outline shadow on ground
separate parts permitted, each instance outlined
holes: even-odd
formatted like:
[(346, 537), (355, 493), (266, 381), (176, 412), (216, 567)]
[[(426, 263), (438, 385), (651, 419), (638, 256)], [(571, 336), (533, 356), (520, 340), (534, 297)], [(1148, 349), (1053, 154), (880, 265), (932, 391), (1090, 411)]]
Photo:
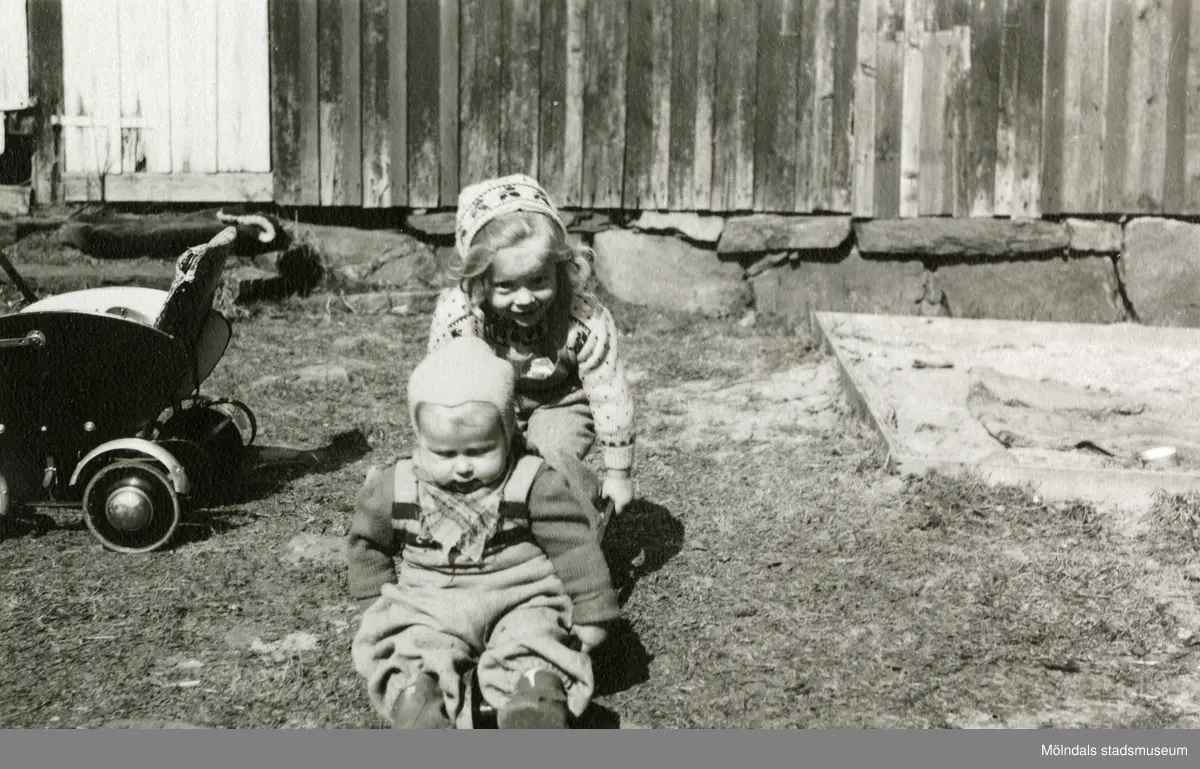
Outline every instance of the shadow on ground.
[(242, 508), (222, 508), (218, 509), (203, 509), (190, 512), (181, 525), (176, 536), (171, 540), (170, 549), (206, 542), (216, 536), (226, 535), (258, 520), (261, 516)]
[(71, 524), (61, 525), (54, 517), (23, 506), (16, 506), (7, 516), (0, 518), (0, 542), (26, 537), (38, 538), (56, 530), (69, 530), (76, 529), (81, 530), (85, 528), (81, 518), (76, 518)]
[(621, 515), (614, 516), (608, 525), (603, 546), (621, 606), (627, 602), (639, 580), (661, 568), (682, 549), (685, 532), (684, 525), (664, 507), (644, 499), (635, 499)]
[[(636, 499), (624, 513), (613, 518), (606, 532), (603, 549), (609, 564), (619, 603), (624, 606), (632, 594), (639, 580), (661, 568), (682, 549), (685, 531), (683, 525), (665, 507), (644, 499)], [(592, 654), (597, 697), (609, 696), (625, 691), (649, 680), (649, 666), (655, 657), (645, 648), (638, 633), (626, 618), (621, 618), (611, 628), (607, 641)], [(602, 705), (594, 704), (580, 720), (579, 728), (611, 729), (620, 728), (620, 716)]]
[(364, 457), (372, 449), (366, 437), (359, 429), (351, 429), (337, 434), (324, 446), (312, 449), (301, 449), (277, 446), (251, 446), (243, 483), (237, 501), (248, 502), (261, 500), (280, 491), (290, 483), (309, 475), (331, 473)]

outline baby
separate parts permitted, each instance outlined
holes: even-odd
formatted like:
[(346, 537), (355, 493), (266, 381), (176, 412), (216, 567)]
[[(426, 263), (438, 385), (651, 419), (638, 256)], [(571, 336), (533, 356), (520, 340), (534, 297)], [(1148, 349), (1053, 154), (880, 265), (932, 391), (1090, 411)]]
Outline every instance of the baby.
[(484, 700), (495, 709), (499, 728), (567, 728), (570, 715), (579, 716), (588, 707), (594, 686), (589, 652), (607, 637), (606, 624), (620, 615), (609, 572), (593, 529), (598, 515), (555, 469), (524, 450), (515, 422), (515, 371), (481, 340), (465, 337), (441, 347), (418, 364), (409, 381), (408, 403), (417, 438), (415, 455), (383, 471), (374, 467), (356, 498), (356, 511), (346, 547), (351, 594), (366, 609), (351, 649), (356, 671), (366, 680), (371, 707), (398, 728), (471, 728), (471, 668)]

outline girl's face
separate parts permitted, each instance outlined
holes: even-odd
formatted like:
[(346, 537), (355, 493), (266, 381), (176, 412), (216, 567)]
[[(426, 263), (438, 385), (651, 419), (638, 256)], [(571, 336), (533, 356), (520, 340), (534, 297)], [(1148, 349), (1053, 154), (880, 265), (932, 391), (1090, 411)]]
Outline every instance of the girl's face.
[(418, 449), (421, 453), (421, 465), (438, 487), (465, 494), (498, 481), (505, 470), (508, 448), (502, 421), (495, 408), (485, 404), (468, 403), (456, 407), (422, 406), (418, 416)]
[(492, 261), (489, 300), (494, 313), (524, 328), (534, 327), (544, 319), (557, 294), (558, 287), (556, 266), (550, 255), (549, 244), (545, 238), (530, 238), (520, 243), (497, 250)]

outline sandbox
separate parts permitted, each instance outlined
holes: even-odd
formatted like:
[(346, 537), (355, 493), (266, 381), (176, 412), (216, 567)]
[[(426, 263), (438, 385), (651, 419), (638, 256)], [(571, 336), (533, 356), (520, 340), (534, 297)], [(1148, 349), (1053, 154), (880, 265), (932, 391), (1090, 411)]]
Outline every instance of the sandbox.
[[(1200, 329), (1118, 324), (1086, 324), (966, 319), (814, 312), (814, 326), (827, 350), (837, 358), (845, 391), (858, 413), (870, 422), (887, 446), (889, 470), (902, 474), (973, 472), (988, 483), (1031, 484), (1046, 500), (1079, 500), (1135, 512), (1148, 509), (1158, 493), (1200, 493)], [(1143, 453), (1173, 447), (1175, 456), (1164, 460)]]

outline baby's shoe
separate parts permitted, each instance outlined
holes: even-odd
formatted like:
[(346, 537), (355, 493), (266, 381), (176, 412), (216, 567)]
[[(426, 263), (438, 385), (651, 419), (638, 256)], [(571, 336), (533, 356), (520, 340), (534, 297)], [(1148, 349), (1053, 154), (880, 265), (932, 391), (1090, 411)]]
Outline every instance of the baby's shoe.
[(564, 684), (558, 676), (546, 669), (536, 669), (525, 672), (518, 680), (514, 694), (507, 704), (497, 711), (497, 724), (500, 729), (568, 729), (569, 717)]
[(445, 709), (445, 701), (436, 679), (430, 673), (421, 673), (399, 696), (392, 710), (393, 729), (449, 729), (453, 727)]

